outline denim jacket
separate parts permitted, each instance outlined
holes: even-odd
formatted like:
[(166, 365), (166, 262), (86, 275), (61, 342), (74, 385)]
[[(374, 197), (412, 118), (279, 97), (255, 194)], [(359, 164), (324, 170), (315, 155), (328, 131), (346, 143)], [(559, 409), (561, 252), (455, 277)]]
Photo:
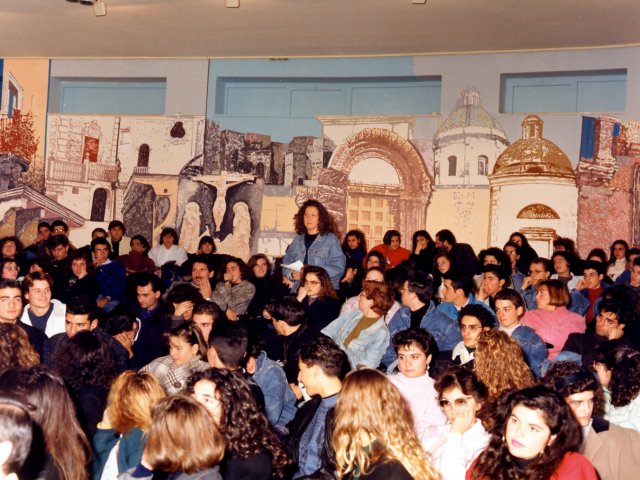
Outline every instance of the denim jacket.
[[(429, 307), (420, 324), (420, 328), (426, 329), (433, 337), (437, 344), (440, 351), (452, 351), (456, 344), (462, 340), (457, 319), (455, 322), (442, 312), (437, 310), (432, 300)], [(411, 312), (409, 308), (403, 307), (394, 315), (388, 326), (391, 336), (395, 335), (399, 331), (408, 329), (411, 324)], [(392, 345), (389, 345), (383, 358), (382, 363), (388, 367), (397, 360), (397, 355)]]
[[(329, 233), (325, 235), (319, 235), (309, 248), (307, 256), (307, 264), (324, 268), (327, 272), (335, 289), (339, 289), (339, 282), (344, 273), (346, 260), (339, 241), (333, 233)], [(296, 235), (287, 249), (283, 260), (283, 264), (290, 264), (299, 261), (304, 262), (306, 250), (305, 248), (304, 235)], [(292, 280), (291, 271), (287, 269), (283, 269), (283, 274), (288, 278)], [(298, 289), (299, 282), (295, 281), (290, 291), (294, 292)]]
[[(458, 323), (459, 311), (456, 307), (453, 302), (441, 302), (437, 307), (438, 311), (447, 315), (451, 319)], [(477, 304), (483, 306), (487, 311), (491, 313), (495, 320), (495, 314), (493, 310), (485, 303), (481, 301), (476, 299), (473, 294), (470, 293), (468, 297), (467, 305), (473, 305)]]
[(341, 349), (346, 353), (353, 368), (359, 365), (363, 365), (372, 368), (377, 368), (390, 342), (390, 333), (382, 317), (370, 327), (361, 331), (360, 335), (349, 343), (348, 347), (344, 347), (344, 342), (348, 336), (356, 326), (363, 316), (363, 312), (357, 309), (336, 319), (323, 329), (322, 333), (332, 338)]
[(541, 378), (546, 372), (550, 362), (547, 358), (548, 350), (544, 342), (536, 332), (528, 326), (520, 325), (511, 333), (511, 338), (517, 341), (523, 352), (526, 362), (529, 366), (536, 377)]
[(293, 419), (297, 410), (295, 404), (297, 400), (288, 382), (283, 369), (278, 363), (268, 358), (265, 352), (261, 351), (256, 360), (256, 370), (252, 377), (253, 381), (260, 387), (264, 396), (265, 406), (265, 412), (271, 425), (284, 427)]

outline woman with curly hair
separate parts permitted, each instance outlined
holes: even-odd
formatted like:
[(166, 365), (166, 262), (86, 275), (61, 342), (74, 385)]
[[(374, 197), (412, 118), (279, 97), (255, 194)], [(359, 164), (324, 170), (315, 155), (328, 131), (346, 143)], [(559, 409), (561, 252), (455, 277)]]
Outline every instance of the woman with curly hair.
[(398, 390), (381, 372), (371, 369), (354, 370), (346, 376), (336, 407), (332, 442), (335, 452), (337, 475), (339, 479), (380, 479), (409, 480), (414, 479), (429, 480), (438, 478), (438, 474), (427, 460), (427, 454), (413, 430), (413, 418)]
[(341, 303), (334, 289), (327, 271), (320, 267), (309, 265), (303, 268), (301, 276), (301, 283), (297, 293), (297, 300), (302, 304), (306, 311), (309, 325), (314, 330), (319, 332), (335, 319), (339, 316)]
[(0, 323), (0, 372), (12, 367), (29, 367), (34, 366), (40, 363), (39, 355), (29, 342), (28, 336), (24, 330), (15, 324), (4, 323)]
[(177, 395), (160, 399), (153, 408), (151, 426), (148, 433), (148, 439), (141, 461), (136, 468), (128, 471), (118, 477), (121, 480), (150, 480), (160, 478), (168, 478), (172, 480), (222, 480), (218, 466), (224, 455), (224, 440), (213, 420), (202, 405), (188, 396)]
[(55, 358), (55, 364), (56, 368), (63, 378), (77, 407), (78, 417), (83, 428), (89, 439), (93, 437), (106, 405), (109, 386), (118, 371), (116, 361), (109, 345), (102, 341), (92, 331), (81, 331), (69, 339), (63, 346), (60, 352)]
[[(346, 260), (337, 236), (338, 231), (334, 220), (326, 208), (316, 200), (308, 200), (302, 204), (295, 217), (295, 231), (296, 235), (287, 250), (283, 260), (283, 265), (290, 265), (296, 262), (300, 262), (304, 265), (317, 266), (323, 268), (328, 274), (334, 289), (339, 288), (339, 281), (344, 272)], [(296, 271), (284, 268), (283, 273), (288, 282), (292, 293), (296, 292), (302, 278), (300, 269)]]
[(609, 261), (607, 263), (607, 268), (606, 275), (614, 282), (627, 268), (627, 253), (629, 250), (629, 245), (625, 240), (617, 239), (611, 244), (610, 249)]
[(598, 478), (595, 470), (588, 460), (578, 453), (581, 443), (580, 427), (563, 398), (557, 393), (545, 386), (536, 386), (508, 393), (500, 400), (494, 413), (494, 422), (488, 447), (483, 451), (466, 473), (466, 480), (499, 480), (516, 479), (539, 480), (594, 480)]
[(640, 353), (632, 348), (617, 341), (609, 341), (599, 347), (595, 356), (594, 367), (605, 393), (605, 418), (615, 425), (640, 431)]
[(210, 365), (206, 362), (207, 356), (207, 348), (204, 342), (199, 327), (190, 321), (172, 329), (165, 335), (169, 348), (169, 355), (157, 358), (139, 370), (151, 372), (156, 376), (167, 393), (174, 394), (183, 391), (186, 387), (187, 381), (192, 374), (208, 369)]
[(94, 451), (91, 467), (91, 475), (93, 480), (115, 480), (118, 474), (136, 466), (141, 460), (144, 447), (146, 443), (146, 435), (150, 428), (152, 421), (152, 408), (161, 399), (166, 396), (166, 392), (154, 375), (147, 372), (136, 372), (128, 370), (122, 373), (113, 380), (108, 396), (107, 405), (92, 442)]
[(36, 478), (48, 480), (87, 480), (87, 466), (90, 456), (90, 445), (77, 419), (75, 408), (62, 379), (57, 373), (45, 366), (38, 365), (27, 368), (12, 368), (0, 374), (0, 395), (14, 399), (28, 406), (33, 421), (41, 430), (44, 452), (44, 463), (41, 459), (39, 449), (33, 450), (26, 462), (20, 478)]
[(481, 332), (478, 338), (475, 354), (474, 371), (480, 381), (486, 384), (490, 398), (498, 398), (505, 390), (514, 389), (519, 389), (533, 385), (534, 378), (530, 369), (526, 363), (521, 349), (517, 342), (509, 337), (505, 332), (495, 329)]
[(258, 407), (250, 387), (242, 374), (234, 371), (217, 369), (210, 369), (194, 374), (189, 380), (188, 391), (206, 408), (225, 439), (226, 445), (226, 456), (222, 466), (222, 475), (225, 480), (249, 479), (254, 480), (268, 480), (285, 478), (287, 468), (291, 461), (288, 455), (278, 439), (269, 426), (267, 418)]

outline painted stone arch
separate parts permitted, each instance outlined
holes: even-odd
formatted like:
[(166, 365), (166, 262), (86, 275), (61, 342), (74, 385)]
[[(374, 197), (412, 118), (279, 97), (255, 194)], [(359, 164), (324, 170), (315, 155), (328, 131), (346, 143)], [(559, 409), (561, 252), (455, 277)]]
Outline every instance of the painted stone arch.
[(531, 204), (524, 207), (517, 213), (517, 218), (522, 219), (560, 219), (559, 214), (552, 208), (546, 205), (538, 203), (534, 203), (536, 204)]
[(392, 191), (392, 209), (395, 215), (395, 228), (401, 232), (405, 243), (410, 239), (414, 231), (425, 228), (427, 208), (432, 194), (432, 180), (429, 175), (423, 158), (417, 149), (405, 138), (389, 130), (378, 128), (369, 128), (356, 133), (349, 137), (333, 152), (327, 168), (320, 172), (319, 179), (318, 198), (334, 215), (342, 231), (346, 231), (347, 221), (346, 211), (350, 185), (349, 174), (355, 165), (361, 161), (373, 158), (384, 160), (392, 166), (398, 174), (400, 183), (394, 190), (381, 185), (380, 190)]

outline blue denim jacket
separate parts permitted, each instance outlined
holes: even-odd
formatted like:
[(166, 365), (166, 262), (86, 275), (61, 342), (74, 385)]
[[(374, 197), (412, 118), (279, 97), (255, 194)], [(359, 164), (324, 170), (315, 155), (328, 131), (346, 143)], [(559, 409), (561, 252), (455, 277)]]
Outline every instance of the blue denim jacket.
[(541, 378), (546, 372), (549, 366), (549, 361), (547, 358), (548, 350), (544, 342), (536, 332), (528, 326), (521, 325), (512, 332), (511, 338), (517, 341), (523, 351), (525, 359), (534, 374), (537, 378)]
[[(307, 259), (307, 264), (324, 268), (327, 272), (335, 289), (339, 289), (339, 282), (344, 273), (346, 260), (339, 241), (334, 234), (330, 233), (326, 235), (319, 235), (309, 248)], [(304, 263), (306, 250), (305, 248), (304, 235), (296, 235), (287, 249), (283, 260), (283, 264), (290, 264), (299, 260)], [(283, 274), (288, 278), (292, 280), (291, 271), (287, 269), (283, 269)], [(290, 291), (294, 292), (297, 290), (299, 282), (295, 281)]]
[[(458, 322), (453, 320), (443, 313), (437, 310), (433, 302), (431, 300), (429, 307), (420, 324), (420, 328), (426, 329), (433, 337), (437, 344), (440, 351), (452, 351), (456, 344), (462, 340)], [(403, 307), (394, 315), (388, 325), (391, 336), (395, 335), (399, 331), (408, 329), (411, 324), (411, 312), (409, 308)], [(397, 355), (392, 345), (389, 345), (381, 362), (388, 367), (397, 360)]]
[(340, 316), (321, 331), (322, 333), (332, 338), (341, 349), (346, 353), (353, 368), (359, 365), (363, 365), (372, 368), (377, 368), (390, 342), (390, 333), (383, 319), (381, 318), (369, 328), (362, 330), (359, 336), (351, 341), (348, 347), (344, 347), (344, 342), (363, 316), (363, 312), (357, 309)]
[(278, 363), (267, 357), (265, 352), (261, 351), (256, 361), (256, 371), (252, 377), (253, 381), (260, 387), (264, 396), (266, 415), (271, 425), (284, 427), (293, 419), (297, 410), (295, 405), (296, 401), (295, 395), (290, 387), (283, 369)]
[[(437, 310), (443, 313), (456, 322), (458, 322), (459, 311), (452, 302), (443, 302), (438, 305)], [(467, 305), (472, 305), (476, 304), (481, 305), (489, 312), (491, 313), (495, 321), (495, 313), (488, 305), (481, 301), (476, 299), (473, 294), (469, 294), (468, 299)]]

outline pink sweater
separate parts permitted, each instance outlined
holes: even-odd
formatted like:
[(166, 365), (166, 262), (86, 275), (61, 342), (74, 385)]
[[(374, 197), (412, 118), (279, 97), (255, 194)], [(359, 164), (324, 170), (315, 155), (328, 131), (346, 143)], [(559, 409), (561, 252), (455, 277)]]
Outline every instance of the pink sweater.
[(434, 387), (434, 380), (427, 374), (417, 378), (409, 378), (400, 373), (388, 375), (389, 380), (397, 387), (403, 397), (407, 402), (412, 412), (414, 419), (414, 429), (417, 435), (421, 436), (424, 431), (427, 427), (438, 425), (444, 425), (447, 421), (446, 417), (439, 405), (437, 393)]
[(548, 311), (539, 309), (527, 311), (521, 320), (521, 324), (533, 328), (538, 335), (547, 343), (554, 345), (549, 350), (548, 357), (552, 362), (562, 349), (570, 333), (584, 333), (586, 329), (586, 323), (584, 317), (570, 311), (565, 307), (557, 307), (555, 311)]

